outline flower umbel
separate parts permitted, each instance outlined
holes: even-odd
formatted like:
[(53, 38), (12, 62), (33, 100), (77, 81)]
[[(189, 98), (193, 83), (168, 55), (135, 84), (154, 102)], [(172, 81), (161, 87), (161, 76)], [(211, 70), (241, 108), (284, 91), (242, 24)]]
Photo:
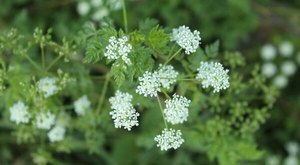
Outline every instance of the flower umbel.
[(55, 115), (48, 111), (47, 113), (41, 113), (37, 114), (36, 119), (36, 126), (41, 129), (44, 129), (49, 130), (51, 126), (55, 123)]
[(59, 125), (56, 125), (55, 127), (51, 129), (48, 133), (48, 137), (51, 142), (54, 142), (63, 140), (63, 139), (65, 135), (66, 129), (63, 127)]
[(185, 97), (174, 94), (172, 99), (169, 99), (165, 101), (166, 105), (166, 108), (164, 109), (164, 113), (166, 121), (171, 123), (172, 124), (177, 124), (182, 123), (187, 120), (188, 114), (189, 116), (188, 109), (189, 105), (191, 101), (189, 100)]
[(161, 82), (159, 78), (158, 77), (158, 73), (156, 72), (152, 73), (147, 71), (147, 72), (144, 73), (143, 76), (138, 78), (139, 82), (139, 86), (138, 84), (136, 91), (137, 93), (142, 95), (146, 97), (149, 95), (150, 97), (157, 96), (157, 92), (158, 92), (162, 91), (160, 89)]
[(75, 112), (79, 115), (84, 115), (86, 111), (86, 110), (90, 109), (91, 103), (87, 97), (86, 95), (85, 95), (81, 97), (74, 102)]
[(37, 83), (38, 89), (40, 93), (43, 93), (45, 98), (46, 98), (54, 94), (58, 91), (58, 88), (56, 84), (57, 83), (57, 79), (52, 77), (46, 77), (42, 79), (40, 79)]
[(174, 70), (173, 66), (169, 65), (166, 66), (162, 66), (160, 63), (159, 68), (159, 70), (157, 71), (159, 79), (160, 82), (163, 88), (169, 89), (172, 84), (176, 82), (176, 79), (179, 73)]
[(174, 29), (173, 30), (171, 38), (171, 41), (175, 41), (181, 48), (185, 49), (185, 53), (188, 54), (196, 52), (196, 50), (199, 46), (201, 40), (200, 36), (200, 32), (196, 30), (195, 29), (192, 33), (190, 29), (188, 29), (190, 28), (183, 25), (178, 28)]
[(115, 96), (110, 98), (109, 101), (113, 110), (113, 111), (110, 112), (110, 114), (114, 120), (114, 124), (116, 128), (119, 128), (124, 127), (124, 129), (126, 129), (130, 131), (133, 126), (139, 126), (138, 121), (137, 119), (139, 115), (138, 111), (137, 113), (136, 111), (131, 103), (132, 99), (132, 95), (118, 91), (117, 91), (115, 95)]
[(158, 148), (159, 146), (162, 151), (167, 151), (167, 150), (172, 148), (175, 149), (179, 148), (184, 141), (185, 140), (181, 138), (182, 134), (180, 130), (169, 129), (165, 128), (162, 132), (162, 134), (156, 136), (154, 139), (158, 144), (157, 145)]
[(129, 54), (132, 48), (131, 44), (128, 41), (128, 37), (126, 36), (121, 37), (123, 38), (117, 38), (114, 36), (113, 36), (109, 38), (109, 44), (110, 45), (106, 46), (106, 51), (104, 54), (104, 56), (111, 60), (116, 60), (120, 58), (128, 65), (131, 65), (131, 62), (129, 58), (128, 59), (128, 54)]
[(229, 78), (228, 74), (229, 70), (228, 69), (224, 69), (221, 63), (217, 62), (201, 62), (200, 65), (201, 66), (197, 69), (198, 73), (196, 77), (196, 79), (203, 81), (202, 82), (202, 86), (203, 88), (207, 88), (210, 86), (212, 86), (214, 88), (213, 93), (218, 92), (223, 89), (227, 89), (229, 86)]
[(24, 123), (28, 123), (29, 121), (30, 115), (28, 111), (27, 112), (28, 106), (27, 106), (21, 101), (19, 101), (16, 103), (11, 107), (10, 106), (9, 112), (10, 110), (10, 120), (16, 123), (17, 124)]

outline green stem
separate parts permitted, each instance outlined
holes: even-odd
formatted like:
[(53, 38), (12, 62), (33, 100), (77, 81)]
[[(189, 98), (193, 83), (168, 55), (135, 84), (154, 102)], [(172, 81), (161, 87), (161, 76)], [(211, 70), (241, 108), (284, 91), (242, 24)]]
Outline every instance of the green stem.
[(125, 33), (128, 33), (128, 29), (127, 14), (125, 0), (122, 0), (123, 15), (123, 19), (124, 23)]
[(29, 56), (25, 55), (25, 57), (36, 69), (40, 70), (41, 69), (39, 65), (32, 60)]
[(170, 99), (171, 97), (167, 94), (165, 90), (162, 90), (162, 91), (166, 97), (166, 98)]
[(46, 71), (50, 70), (53, 65), (56, 64), (57, 60), (58, 62), (62, 56), (60, 55), (54, 59), (49, 65), (46, 69)]
[(164, 64), (165, 67), (173, 58), (179, 54), (182, 49), (181, 47), (177, 52), (172, 55)]
[(167, 121), (166, 123), (165, 116), (164, 115), (162, 106), (159, 96), (157, 96), (157, 98), (159, 105), (160, 109), (164, 122), (166, 128), (168, 128)]
[(45, 69), (45, 57), (44, 46), (41, 42), (40, 46), (41, 50), (41, 57), (42, 55), (41, 59), (42, 57), (42, 68)]
[(96, 112), (100, 114), (102, 105), (103, 105), (104, 98), (106, 94), (108, 87), (108, 86), (110, 79), (110, 75), (109, 72), (106, 76), (106, 77), (103, 88), (101, 94), (99, 98), (98, 104)]

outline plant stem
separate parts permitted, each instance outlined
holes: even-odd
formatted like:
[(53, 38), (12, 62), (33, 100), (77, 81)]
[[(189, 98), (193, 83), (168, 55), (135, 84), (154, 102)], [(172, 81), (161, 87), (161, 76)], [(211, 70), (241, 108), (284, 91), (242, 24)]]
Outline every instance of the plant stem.
[(125, 33), (128, 33), (128, 29), (127, 14), (125, 0), (122, 0), (122, 5), (123, 13), (123, 17), (124, 25)]
[(99, 98), (98, 104), (96, 112), (100, 114), (102, 105), (103, 105), (104, 98), (107, 91), (108, 86), (110, 79), (110, 75), (109, 72), (106, 76), (106, 77), (103, 88), (101, 94), (101, 96)]
[(171, 97), (167, 94), (165, 90), (162, 90), (162, 91), (166, 97), (166, 98), (170, 99)]
[(25, 55), (25, 57), (36, 69), (40, 70), (41, 69), (39, 65), (32, 60), (29, 56)]
[(157, 98), (159, 105), (160, 109), (164, 122), (166, 128), (168, 128), (167, 121), (166, 123), (165, 117), (163, 111), (163, 110), (159, 96), (157, 96)]
[(165, 67), (175, 56), (179, 54), (182, 49), (181, 47), (177, 52), (172, 55), (164, 64)]
[(54, 59), (49, 65), (46, 69), (46, 71), (50, 70), (53, 65), (58, 61), (59, 61), (59, 59), (63, 56), (60, 55)]
[(44, 46), (41, 42), (40, 47), (41, 51), (41, 55), (42, 57), (41, 56), (42, 60), (42, 68), (45, 69), (45, 57)]

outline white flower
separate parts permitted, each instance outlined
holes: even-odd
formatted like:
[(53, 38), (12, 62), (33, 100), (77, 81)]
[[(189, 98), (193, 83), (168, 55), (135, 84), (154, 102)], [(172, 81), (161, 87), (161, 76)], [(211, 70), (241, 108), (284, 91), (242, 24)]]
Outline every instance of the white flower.
[(288, 78), (286, 76), (282, 75), (279, 75), (275, 77), (273, 81), (273, 83), (276, 87), (281, 88), (283, 88), (287, 86), (288, 82)]
[(286, 146), (286, 150), (288, 151), (289, 155), (297, 156), (295, 155), (297, 155), (299, 150), (299, 146), (297, 142), (289, 142)]
[(10, 110), (10, 120), (16, 123), (17, 124), (24, 123), (28, 123), (29, 121), (30, 115), (28, 111), (28, 106), (27, 106), (21, 101), (19, 101), (16, 103), (11, 107), (10, 106), (9, 112)]
[(132, 95), (118, 91), (117, 91), (115, 96), (110, 98), (109, 101), (113, 110), (109, 113), (112, 117), (113, 120), (114, 118), (114, 124), (116, 128), (119, 128), (124, 127), (124, 129), (126, 129), (130, 131), (133, 126), (139, 126), (137, 118), (139, 115), (138, 111), (137, 113), (136, 111), (131, 103), (132, 99)]
[(41, 129), (45, 129), (49, 130), (51, 126), (55, 123), (55, 115), (48, 111), (47, 113), (41, 113), (37, 114), (36, 119), (36, 126)]
[(196, 50), (199, 46), (201, 40), (200, 36), (200, 32), (196, 30), (193, 31), (195, 32), (191, 32), (191, 30), (187, 27), (183, 25), (178, 28), (173, 29), (172, 35), (171, 37), (171, 41), (175, 41), (181, 48), (185, 49), (185, 53), (188, 54), (196, 52)]
[(297, 68), (295, 63), (291, 61), (286, 61), (282, 63), (281, 68), (282, 73), (287, 76), (291, 76), (291, 75), (295, 74)]
[(222, 65), (218, 62), (201, 62), (200, 65), (201, 66), (197, 69), (198, 73), (196, 77), (196, 79), (200, 80), (203, 88), (207, 88), (210, 86), (212, 86), (214, 88), (213, 93), (218, 92), (223, 89), (227, 89), (229, 86), (229, 78), (228, 74), (229, 70), (228, 69), (224, 69)]
[(122, 7), (122, 1), (120, 0), (109, 0), (109, 4), (112, 10), (120, 10)]
[(165, 101), (166, 105), (166, 107), (163, 112), (164, 112), (165, 117), (166, 121), (171, 123), (172, 124), (177, 124), (182, 123), (187, 120), (188, 114), (189, 116), (188, 109), (189, 105), (191, 101), (189, 100), (185, 97), (174, 94), (172, 99), (169, 99)]
[(55, 142), (63, 140), (65, 135), (66, 129), (63, 127), (59, 125), (56, 125), (55, 127), (51, 129), (48, 133), (48, 137), (51, 142)]
[(131, 44), (128, 41), (128, 37), (126, 36), (121, 37), (123, 38), (117, 38), (113, 36), (109, 38), (109, 45), (106, 46), (106, 51), (104, 54), (104, 56), (111, 60), (115, 60), (121, 58), (127, 65), (131, 65), (131, 62), (129, 58), (128, 59), (128, 54), (129, 54), (132, 48)]
[(176, 82), (176, 79), (179, 73), (174, 70), (173, 66), (170, 65), (164, 66), (160, 64), (159, 66), (159, 70), (157, 71), (159, 79), (160, 82), (163, 88), (169, 89), (172, 84)]
[(86, 95), (85, 95), (81, 97), (74, 102), (75, 112), (79, 115), (84, 115), (86, 111), (86, 110), (90, 109), (91, 103), (87, 97)]
[(85, 1), (82, 1), (78, 3), (77, 6), (77, 11), (79, 15), (84, 16), (88, 14), (90, 10), (90, 4), (89, 3)]
[(269, 156), (266, 160), (266, 165), (280, 165), (280, 160), (278, 156)]
[(43, 93), (46, 98), (54, 94), (58, 91), (58, 87), (56, 86), (57, 80), (58, 79), (50, 77), (46, 77), (42, 79), (40, 79), (37, 83), (38, 89), (40, 93)]
[(91, 4), (92, 6), (97, 8), (98, 7), (102, 5), (103, 4), (103, 0), (91, 0)]
[(298, 165), (298, 158), (295, 156), (288, 156), (284, 161), (284, 165)]
[(182, 134), (180, 130), (175, 131), (173, 128), (169, 129), (165, 128), (162, 132), (162, 134), (156, 136), (154, 139), (158, 144), (157, 145), (158, 148), (159, 146), (162, 151), (167, 151), (167, 150), (172, 148), (175, 149), (179, 148), (184, 141), (185, 140), (181, 138)]
[(99, 21), (103, 19), (104, 17), (108, 16), (109, 12), (107, 8), (106, 7), (102, 7), (98, 9), (97, 10), (92, 16), (92, 19), (95, 21)]
[(283, 42), (279, 45), (279, 51), (282, 56), (286, 57), (290, 57), (292, 54), (294, 50), (294, 48), (291, 42), (287, 41)]
[(277, 68), (275, 64), (270, 62), (266, 63), (265, 62), (262, 66), (262, 74), (266, 76), (268, 78), (269, 78), (275, 75), (277, 71)]
[(143, 74), (143, 76), (138, 78), (139, 82), (139, 86), (138, 84), (136, 91), (137, 93), (145, 96), (146, 98), (149, 94), (150, 97), (157, 96), (157, 92), (158, 92), (162, 91), (160, 90), (161, 82), (159, 78), (158, 77), (158, 73), (156, 72), (152, 73), (147, 71)]
[(261, 48), (261, 52), (259, 53), (261, 53), (261, 57), (265, 60), (271, 60), (275, 58), (276, 56), (276, 48), (271, 44), (267, 44), (265, 45)]

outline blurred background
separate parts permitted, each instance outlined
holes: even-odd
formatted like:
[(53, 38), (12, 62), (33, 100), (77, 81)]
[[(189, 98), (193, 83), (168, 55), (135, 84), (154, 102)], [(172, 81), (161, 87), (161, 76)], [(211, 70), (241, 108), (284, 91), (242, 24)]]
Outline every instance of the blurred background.
[[(138, 26), (140, 21), (150, 18), (156, 19), (162, 26), (175, 27), (186, 25), (201, 32), (202, 46), (220, 39), (221, 50), (240, 51), (246, 59), (248, 65), (260, 64), (261, 71), (267, 80), (268, 84), (274, 86), (281, 91), (271, 112), (271, 116), (256, 135), (259, 148), (266, 151), (264, 162), (268, 165), (284, 164), (289, 165), (297, 165), (300, 160), (299, 157), (298, 146), (300, 142), (300, 133), (299, 129), (300, 121), (300, 73), (299, 69), (300, 63), (300, 0), (216, 0), (212, 1), (204, 0), (127, 0), (127, 6), (129, 29), (134, 29)], [(100, 27), (113, 24), (120, 28), (122, 27), (122, 4), (120, 0), (0, 0), (0, 30), (9, 29), (13, 27), (18, 29), (25, 34), (32, 34), (35, 27), (39, 27), (43, 29), (53, 28), (54, 38), (63, 36), (71, 37), (79, 31), (85, 22), (91, 22)], [(5, 152), (1, 149), (0, 160), (4, 158)], [(13, 159), (14, 155), (10, 155), (6, 159)], [(0, 141), (0, 147), (5, 144)]]

